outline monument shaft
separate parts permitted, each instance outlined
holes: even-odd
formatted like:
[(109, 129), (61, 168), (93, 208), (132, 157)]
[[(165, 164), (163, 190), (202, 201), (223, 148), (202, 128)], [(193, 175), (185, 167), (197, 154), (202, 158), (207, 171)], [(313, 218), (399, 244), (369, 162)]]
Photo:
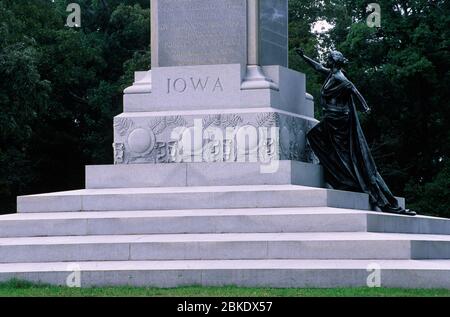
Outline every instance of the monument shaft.
[(288, 21), (287, 0), (171, 0), (152, 0), (152, 68), (159, 67), (196, 65), (230, 64), (253, 65), (278, 65), (287, 67), (288, 34), (287, 29)]
[[(124, 113), (115, 118), (114, 154), (116, 164), (189, 162), (192, 158), (205, 157), (199, 161), (211, 162), (208, 152), (228, 153), (228, 156), (217, 156), (213, 162), (238, 161), (238, 153), (250, 153), (257, 152), (257, 157), (263, 157), (267, 152), (274, 156), (269, 159), (298, 160), (308, 162), (312, 159), (305, 141), (306, 134), (315, 124), (312, 98), (306, 94), (305, 76), (287, 68), (288, 50), (288, 0), (151, 0), (152, 20), (152, 70), (144, 72), (137, 72), (134, 85), (125, 90), (124, 101)], [(240, 138), (247, 138), (249, 134), (257, 138), (244, 144)], [(203, 122), (201, 131), (196, 131), (195, 120)], [(277, 151), (267, 150), (267, 144), (277, 147)], [(202, 143), (193, 139), (196, 134), (201, 135)], [(173, 156), (178, 152), (183, 153), (183, 160)], [(275, 138), (268, 133), (263, 130), (278, 132)], [(213, 129), (219, 136), (211, 136)]]

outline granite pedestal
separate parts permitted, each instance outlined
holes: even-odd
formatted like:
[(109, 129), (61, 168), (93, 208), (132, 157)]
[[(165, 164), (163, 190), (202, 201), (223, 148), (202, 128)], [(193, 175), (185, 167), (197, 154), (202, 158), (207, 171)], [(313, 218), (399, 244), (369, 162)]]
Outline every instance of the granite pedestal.
[(232, 285), (252, 287), (368, 287), (372, 273), (379, 275), (379, 286), (414, 288), (450, 288), (450, 220), (425, 216), (409, 217), (384, 214), (371, 211), (368, 194), (333, 190), (325, 187), (322, 169), (306, 142), (306, 134), (316, 123), (313, 98), (306, 91), (306, 76), (288, 68), (288, 0), (152, 0), (152, 69), (136, 72), (134, 83), (124, 91), (124, 112), (114, 119), (114, 165), (86, 166), (86, 189), (18, 197), (18, 214), (0, 217), (0, 281), (18, 279), (65, 286), (78, 273), (80, 287), (126, 285), (154, 287), (173, 287), (191, 285), (217, 286)]

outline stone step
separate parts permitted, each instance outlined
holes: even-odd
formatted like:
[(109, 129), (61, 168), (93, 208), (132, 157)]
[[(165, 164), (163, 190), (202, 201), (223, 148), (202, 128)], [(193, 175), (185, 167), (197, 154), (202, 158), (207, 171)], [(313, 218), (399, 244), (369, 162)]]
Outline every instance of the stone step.
[(323, 187), (323, 173), (320, 165), (284, 160), (276, 162), (273, 169), (268, 169), (267, 165), (259, 163), (242, 162), (222, 163), (190, 163), (168, 164), (137, 164), (115, 165), (86, 166), (86, 189), (121, 188), (162, 187), (208, 186), (253, 185), (279, 185), (290, 184), (317, 187)]
[(97, 261), (158, 260), (230, 260), (253, 259), (409, 259), (450, 259), (450, 236), (439, 235), (390, 234), (385, 233), (246, 233), (242, 234), (198, 234), (87, 236), (38, 237), (28, 238), (0, 238), (0, 263), (40, 262)]
[(0, 238), (11, 237), (110, 235), (179, 234), (188, 233), (266, 233), (289, 232), (381, 232), (427, 234), (450, 234), (450, 220), (446, 219), (422, 216), (410, 217), (355, 210), (324, 207), (306, 207), (301, 208), (211, 209), (135, 211), (37, 213), (22, 213), (4, 216), (0, 217)]
[(18, 197), (17, 206), (18, 212), (63, 212), (86, 211), (113, 211), (136, 210), (162, 210), (181, 209), (250, 208), (303, 207), (329, 207), (370, 210), (368, 195), (366, 194), (294, 185), (242, 185), (238, 186), (218, 186), (184, 187), (136, 188), (102, 189), (89, 189)]
[(167, 210), (143, 211), (78, 212), (70, 213), (22, 213), (0, 217), (0, 237), (67, 236), (91, 235), (164, 234), (203, 233), (229, 233), (324, 232), (366, 231), (367, 225), (367, 215), (361, 211), (349, 210), (325, 207), (312, 207), (308, 208), (284, 208), (228, 209)]
[(149, 261), (85, 262), (69, 263), (65, 262), (43, 263), (24, 263), (0, 264), (0, 282), (16, 279), (65, 286), (68, 280), (72, 283), (79, 281), (82, 287), (102, 286), (132, 286), (169, 288), (194, 285), (211, 286), (220, 286), (301, 288), (368, 287), (367, 281), (374, 281), (373, 275), (378, 275), (382, 287), (397, 288), (450, 288), (450, 260), (289, 260), (222, 260), (218, 261)]

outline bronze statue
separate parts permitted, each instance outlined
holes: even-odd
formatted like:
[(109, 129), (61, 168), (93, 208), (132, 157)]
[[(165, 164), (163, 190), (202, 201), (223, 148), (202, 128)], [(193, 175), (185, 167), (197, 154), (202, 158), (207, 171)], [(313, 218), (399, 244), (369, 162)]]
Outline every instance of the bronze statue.
[(397, 200), (391, 192), (378, 171), (359, 122), (356, 108), (357, 102), (361, 105), (363, 111), (369, 113), (370, 109), (364, 98), (352, 82), (347, 79), (342, 69), (347, 62), (343, 54), (337, 51), (332, 51), (329, 55), (325, 66), (304, 55), (304, 51), (297, 47), (296, 52), (310, 65), (317, 71), (327, 77), (321, 91), (321, 104), (324, 114), (324, 119), (308, 133), (307, 137), (312, 149), (324, 167), (326, 180), (334, 189), (367, 193), (370, 197), (370, 202), (373, 207), (378, 207), (382, 212), (414, 216), (415, 212), (400, 207)]

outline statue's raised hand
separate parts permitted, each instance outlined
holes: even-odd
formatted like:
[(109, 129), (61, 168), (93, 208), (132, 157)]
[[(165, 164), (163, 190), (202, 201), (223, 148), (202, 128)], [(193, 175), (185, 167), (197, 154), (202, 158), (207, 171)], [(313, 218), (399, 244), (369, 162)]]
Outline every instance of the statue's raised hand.
[(302, 57), (304, 56), (304, 50), (301, 48), (296, 48), (294, 49), (296, 53)]

